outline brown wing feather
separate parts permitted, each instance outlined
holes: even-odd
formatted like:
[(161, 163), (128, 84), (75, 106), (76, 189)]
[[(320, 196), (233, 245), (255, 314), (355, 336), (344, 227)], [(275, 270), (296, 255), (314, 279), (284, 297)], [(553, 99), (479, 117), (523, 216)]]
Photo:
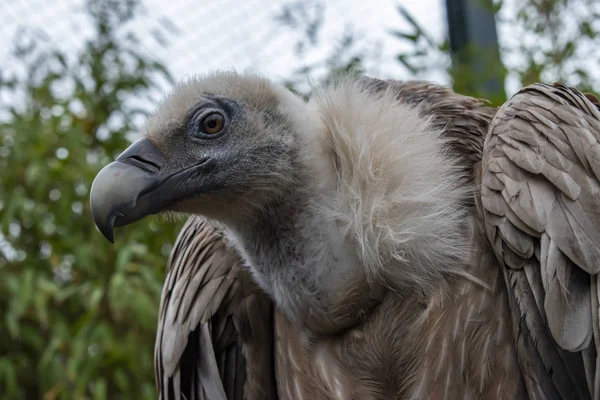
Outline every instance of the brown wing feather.
[(155, 373), (160, 399), (216, 399), (276, 399), (273, 359), (273, 304), (250, 279), (247, 271), (241, 267), (241, 262), (237, 254), (227, 247), (219, 230), (208, 221), (199, 217), (191, 217), (180, 232), (170, 257), (166, 279), (161, 298), (158, 327), (155, 349)]
[(500, 108), (493, 120), (485, 143), (482, 167), (482, 199), (488, 239), (503, 267), (517, 326), (515, 331), (520, 361), (530, 392), (541, 390), (547, 398), (581, 399), (600, 398), (598, 347), (598, 272), (600, 268), (600, 112), (588, 97), (563, 85), (534, 84), (522, 90)]

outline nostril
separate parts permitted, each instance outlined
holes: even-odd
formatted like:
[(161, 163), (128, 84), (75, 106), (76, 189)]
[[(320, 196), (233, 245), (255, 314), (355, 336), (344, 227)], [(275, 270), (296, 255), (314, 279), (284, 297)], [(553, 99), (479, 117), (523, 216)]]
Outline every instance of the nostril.
[(159, 169), (160, 169), (160, 166), (156, 163), (155, 163), (148, 159), (145, 159), (140, 156), (134, 155), (136, 156), (132, 156), (132, 158), (142, 163), (145, 163), (153, 166), (154, 168)]
[(155, 173), (160, 171), (160, 165), (150, 160), (139, 155), (132, 155), (121, 161), (127, 163), (128, 163), (137, 167), (147, 172)]
[(147, 139), (140, 139), (129, 147), (122, 153), (118, 156), (116, 160), (122, 162), (135, 166), (147, 172), (155, 174), (161, 171), (165, 164), (165, 159), (161, 152)]

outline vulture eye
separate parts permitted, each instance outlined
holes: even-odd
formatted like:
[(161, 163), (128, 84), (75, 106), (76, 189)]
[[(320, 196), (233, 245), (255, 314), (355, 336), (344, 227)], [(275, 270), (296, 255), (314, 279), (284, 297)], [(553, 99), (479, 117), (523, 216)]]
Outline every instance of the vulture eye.
[(201, 123), (202, 127), (202, 131), (207, 134), (212, 135), (219, 133), (223, 129), (224, 125), (224, 119), (222, 115), (218, 113), (212, 113), (203, 118)]

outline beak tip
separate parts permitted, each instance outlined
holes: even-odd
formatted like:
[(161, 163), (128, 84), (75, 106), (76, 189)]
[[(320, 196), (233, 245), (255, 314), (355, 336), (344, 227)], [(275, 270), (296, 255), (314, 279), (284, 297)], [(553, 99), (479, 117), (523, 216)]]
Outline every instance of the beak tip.
[(113, 229), (108, 229), (110, 230), (106, 230), (102, 231), (103, 236), (112, 244), (114, 244), (114, 234)]
[(94, 221), (97, 228), (100, 232), (109, 242), (114, 243), (114, 220), (115, 220), (114, 216), (110, 216), (107, 218), (97, 218), (94, 214)]

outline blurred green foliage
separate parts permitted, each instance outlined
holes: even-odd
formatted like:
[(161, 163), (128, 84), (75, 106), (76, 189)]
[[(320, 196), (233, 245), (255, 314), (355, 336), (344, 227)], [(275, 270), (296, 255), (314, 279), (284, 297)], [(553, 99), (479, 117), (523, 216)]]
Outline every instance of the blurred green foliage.
[(136, 9), (136, 1), (91, 1), (86, 6), (96, 33), (79, 54), (65, 54), (46, 50), (31, 42), (16, 49), (16, 55), (27, 73), (24, 78), (0, 81), (0, 90), (13, 95), (16, 104), (2, 106), (5, 119), (0, 124), (0, 241), (0, 318), (0, 398), (5, 399), (156, 398), (153, 377), (153, 345), (166, 256), (180, 226), (176, 224), (159, 224), (151, 218), (117, 231), (117, 245), (111, 245), (95, 228), (89, 209), (89, 189), (95, 174), (129, 144), (127, 135), (136, 131), (137, 122), (146, 112), (128, 100), (147, 97), (158, 79), (169, 78), (163, 66), (138, 52), (137, 38), (125, 29)]
[(600, 64), (600, 2), (596, 0), (530, 0), (524, 1), (512, 0), (516, 15), (499, 12), (499, 23), (508, 25), (517, 39), (513, 41), (506, 41), (502, 47), (504, 61), (510, 76), (522, 86), (541, 81), (545, 82), (562, 81), (583, 91), (600, 94), (600, 78), (598, 74), (592, 74), (592, 69), (597, 71)]
[(596, 0), (494, 0), (490, 7), (496, 15), (502, 60), (497, 63), (492, 53), (496, 49), (485, 49), (469, 46), (460, 57), (469, 60), (470, 54), (483, 53), (483, 58), (490, 61), (479, 71), (475, 71), (467, 64), (452, 64), (448, 40), (436, 41), (424, 26), (414, 19), (404, 6), (398, 5), (398, 11), (410, 28), (403, 30), (395, 30), (391, 32), (395, 37), (411, 45), (412, 50), (398, 55), (398, 61), (414, 76), (425, 77), (434, 72), (440, 72), (448, 76), (457, 92), (487, 98), (497, 105), (507, 100), (504, 93), (493, 94), (485, 92), (481, 84), (493, 76), (506, 77), (514, 90), (535, 82), (563, 82), (580, 90), (600, 94), (600, 81), (597, 74), (592, 74), (600, 62), (600, 3)]

